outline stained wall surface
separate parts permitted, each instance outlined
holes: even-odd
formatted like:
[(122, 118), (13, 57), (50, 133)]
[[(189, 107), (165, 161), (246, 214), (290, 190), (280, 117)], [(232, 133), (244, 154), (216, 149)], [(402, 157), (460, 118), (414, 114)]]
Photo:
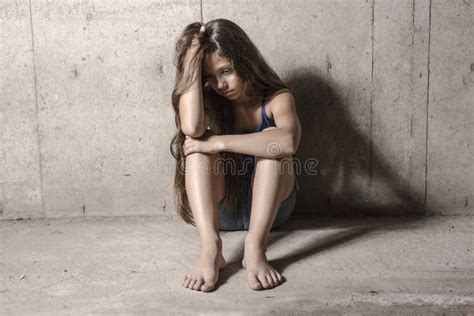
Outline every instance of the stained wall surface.
[(207, 21), (218, 18), (232, 19), (244, 29), (270, 64), (295, 89), (297, 110), (303, 129), (303, 135), (297, 155), (300, 187), (296, 212), (316, 214), (397, 214), (401, 213), (468, 214), (472, 212), (474, 177), (472, 145), (474, 132), (473, 106), (474, 66), (473, 1), (467, 1), (296, 1), (99, 1), (27, 1), (4, 1), (0, 7), (2, 26), (1, 50), (0, 159), (0, 218), (154, 215), (164, 214), (174, 216), (173, 193), (174, 161), (169, 152), (169, 143), (175, 131), (174, 114), (170, 102), (175, 74), (173, 59), (175, 41), (185, 25), (195, 21)]

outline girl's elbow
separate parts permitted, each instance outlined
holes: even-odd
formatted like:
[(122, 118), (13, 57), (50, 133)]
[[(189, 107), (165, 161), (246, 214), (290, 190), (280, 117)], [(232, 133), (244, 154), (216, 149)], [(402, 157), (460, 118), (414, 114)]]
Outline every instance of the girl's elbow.
[(290, 144), (287, 149), (286, 151), (286, 155), (291, 156), (295, 154), (297, 150), (297, 146), (294, 144)]
[(297, 147), (293, 144), (290, 142), (288, 142), (282, 146), (281, 147), (279, 151), (275, 151), (276, 155), (275, 154), (276, 158), (283, 158), (291, 156), (295, 154), (297, 149)]
[(287, 144), (287, 149), (286, 151), (287, 155), (294, 155), (296, 152), (298, 148), (299, 143), (298, 138), (292, 135), (289, 135), (289, 138)]
[(291, 155), (295, 155), (299, 147), (301, 139), (301, 132), (296, 132), (298, 133), (291, 134), (290, 139), (290, 149)]
[(197, 138), (201, 136), (205, 133), (206, 129), (205, 128), (201, 128), (195, 127), (181, 125), (181, 129), (184, 135), (194, 138)]
[(297, 150), (297, 148), (298, 147), (295, 146), (291, 147), (289, 151), (289, 155), (291, 155), (291, 156), (296, 154)]

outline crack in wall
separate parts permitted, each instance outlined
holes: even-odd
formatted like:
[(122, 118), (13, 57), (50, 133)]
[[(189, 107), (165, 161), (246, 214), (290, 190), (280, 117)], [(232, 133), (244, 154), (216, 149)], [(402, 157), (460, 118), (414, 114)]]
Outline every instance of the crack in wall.
[(36, 126), (37, 144), (38, 154), (39, 176), (40, 180), (41, 202), (42, 214), (44, 218), (45, 216), (44, 194), (43, 179), (42, 161), (41, 148), (41, 143), (40, 130), (39, 117), (38, 96), (37, 79), (35, 59), (34, 31), (33, 24), (32, 9), (32, 5), (31, 0), (29, 0), (30, 27), (31, 33), (32, 60), (34, 83), (35, 100), (36, 120)]
[(371, 28), (371, 86), (370, 105), (369, 128), (369, 164), (368, 168), (369, 178), (369, 187), (371, 186), (373, 178), (373, 147), (373, 109), (374, 87), (374, 40), (375, 42), (374, 36), (375, 36), (374, 32), (375, 24), (374, 26), (375, 16), (375, 0), (372, 0), (372, 5)]
[(408, 175), (407, 192), (407, 205), (413, 207), (411, 189), (412, 191), (412, 179), (413, 173), (412, 162), (412, 156), (414, 148), (413, 145), (414, 142), (413, 137), (414, 105), (415, 95), (414, 86), (415, 88), (415, 53), (416, 55), (415, 46), (415, 0), (412, 0), (412, 21), (411, 30), (412, 34), (411, 41), (410, 71), (410, 99), (410, 117), (409, 130), (410, 142), (409, 165)]
[(200, 0), (200, 15), (201, 23), (205, 23), (203, 21), (203, 4), (202, 0)]
[(428, 40), (427, 65), (427, 77), (426, 100), (426, 106), (425, 129), (425, 175), (424, 192), (424, 196), (423, 207), (425, 215), (427, 215), (427, 205), (428, 183), (428, 156), (429, 124), (429, 120), (430, 86), (430, 60), (431, 38), (431, 30), (432, 0), (429, 0), (429, 17)]

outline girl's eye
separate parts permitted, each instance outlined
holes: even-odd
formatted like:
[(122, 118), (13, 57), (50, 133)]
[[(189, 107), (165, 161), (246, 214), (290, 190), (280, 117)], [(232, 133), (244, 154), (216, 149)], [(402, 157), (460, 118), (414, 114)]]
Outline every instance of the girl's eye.
[(225, 68), (227, 69), (224, 69), (224, 73), (226, 74), (231, 72), (233, 70), (229, 68)]

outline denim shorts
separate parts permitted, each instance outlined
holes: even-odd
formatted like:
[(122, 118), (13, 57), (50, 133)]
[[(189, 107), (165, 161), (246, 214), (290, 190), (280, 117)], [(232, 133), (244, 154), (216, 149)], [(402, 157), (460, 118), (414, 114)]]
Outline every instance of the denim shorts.
[[(219, 220), (219, 229), (222, 231), (227, 231), (248, 230), (250, 223), (251, 206), (252, 196), (252, 190), (249, 188), (246, 193), (240, 195), (240, 199), (239, 204), (231, 208), (224, 207), (224, 199), (218, 202)], [(295, 175), (295, 183), (292, 191), (288, 197), (281, 202), (276, 217), (272, 226), (272, 229), (278, 227), (289, 219), (294, 210), (297, 195), (297, 191), (299, 191), (299, 184)], [(246, 196), (247, 194), (247, 198), (241, 198)]]

